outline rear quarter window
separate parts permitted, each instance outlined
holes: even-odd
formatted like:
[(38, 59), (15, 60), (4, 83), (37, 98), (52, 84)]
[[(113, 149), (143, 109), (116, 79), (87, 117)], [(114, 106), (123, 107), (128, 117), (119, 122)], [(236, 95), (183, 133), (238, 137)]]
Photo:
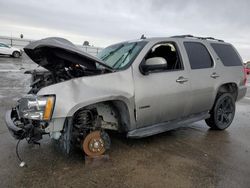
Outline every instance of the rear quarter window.
[(225, 66), (242, 66), (242, 62), (239, 56), (235, 50), (231, 45), (227, 44), (225, 44), (211, 43), (212, 48), (213, 48), (217, 55), (220, 59), (224, 65)]

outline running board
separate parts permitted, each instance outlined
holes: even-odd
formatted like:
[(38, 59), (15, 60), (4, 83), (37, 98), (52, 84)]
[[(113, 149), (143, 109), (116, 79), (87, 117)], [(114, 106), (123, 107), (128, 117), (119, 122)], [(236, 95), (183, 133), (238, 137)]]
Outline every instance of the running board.
[(127, 137), (132, 138), (140, 138), (145, 137), (164, 132), (181, 127), (194, 122), (209, 118), (210, 116), (211, 115), (207, 112), (202, 112), (204, 113), (195, 114), (181, 120), (175, 120), (161, 123), (141, 128), (136, 129), (128, 132), (127, 135)]

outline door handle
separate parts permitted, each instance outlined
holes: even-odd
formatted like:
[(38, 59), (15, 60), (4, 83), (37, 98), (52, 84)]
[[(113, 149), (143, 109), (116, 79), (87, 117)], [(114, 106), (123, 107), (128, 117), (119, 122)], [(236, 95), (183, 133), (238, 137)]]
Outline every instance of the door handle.
[(212, 74), (210, 77), (216, 79), (217, 77), (221, 77), (215, 72), (213, 73)]
[(187, 82), (188, 80), (188, 79), (181, 76), (176, 80), (176, 82), (181, 83)]

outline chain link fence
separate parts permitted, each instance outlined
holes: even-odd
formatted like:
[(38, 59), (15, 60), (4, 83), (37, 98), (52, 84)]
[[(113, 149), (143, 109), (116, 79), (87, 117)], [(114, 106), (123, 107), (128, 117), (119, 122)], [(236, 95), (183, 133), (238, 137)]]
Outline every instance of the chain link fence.
[[(2, 43), (21, 49), (28, 44), (33, 41), (35, 40), (29, 39), (24, 39), (13, 37), (0, 36), (0, 43)], [(91, 46), (77, 45), (75, 45), (83, 51), (92, 55), (96, 56), (102, 49), (103, 48)]]

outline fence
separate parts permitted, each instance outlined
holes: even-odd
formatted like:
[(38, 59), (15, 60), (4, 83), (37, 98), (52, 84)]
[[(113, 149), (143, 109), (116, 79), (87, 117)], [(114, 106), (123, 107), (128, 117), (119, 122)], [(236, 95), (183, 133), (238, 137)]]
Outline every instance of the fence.
[[(0, 42), (3, 43), (4, 43), (11, 46), (19, 48), (22, 48), (31, 42), (35, 40), (29, 39), (24, 39), (12, 37), (0, 36)], [(91, 46), (75, 45), (83, 51), (92, 55), (96, 56), (102, 49), (103, 48)]]
[(12, 37), (10, 37), (0, 36), (0, 42), (4, 43), (11, 46), (19, 48), (22, 48), (31, 42), (33, 40), (23, 39)]
[(81, 45), (83, 46), (79, 45), (75, 45), (83, 51), (92, 55), (96, 56), (103, 48), (91, 46), (89, 46)]

